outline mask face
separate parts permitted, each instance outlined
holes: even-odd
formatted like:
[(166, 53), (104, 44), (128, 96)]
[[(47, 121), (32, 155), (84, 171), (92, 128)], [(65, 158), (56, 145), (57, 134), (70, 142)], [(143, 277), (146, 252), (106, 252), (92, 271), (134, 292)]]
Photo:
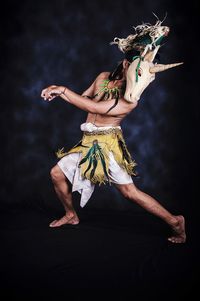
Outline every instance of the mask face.
[(138, 77), (136, 71), (138, 67), (138, 64), (140, 60), (140, 58), (136, 58), (130, 65), (127, 71), (126, 78), (126, 90), (124, 96), (125, 100), (132, 103), (137, 101), (139, 100), (142, 93), (145, 89), (155, 78), (155, 73), (150, 73), (150, 68), (154, 66), (153, 62), (143, 61), (141, 59), (140, 65), (138, 71)]
[(164, 65), (162, 64), (154, 64), (153, 61), (158, 51), (160, 46), (158, 46), (160, 45), (156, 46), (154, 50), (148, 51), (143, 57), (143, 59), (141, 59), (142, 56), (133, 60), (133, 61), (128, 68), (126, 75), (126, 88), (125, 92), (124, 97), (125, 100), (131, 103), (137, 102), (139, 100), (142, 93), (145, 89), (155, 78), (155, 73), (164, 71), (173, 68), (182, 64), (184, 62), (178, 63)]

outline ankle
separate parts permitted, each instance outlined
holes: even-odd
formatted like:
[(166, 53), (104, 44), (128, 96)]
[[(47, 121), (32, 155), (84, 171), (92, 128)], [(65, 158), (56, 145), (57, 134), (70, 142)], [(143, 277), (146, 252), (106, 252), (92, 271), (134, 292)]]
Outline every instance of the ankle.
[(65, 216), (74, 216), (75, 214), (76, 213), (72, 210), (69, 210), (69, 209), (65, 211)]
[(77, 216), (77, 214), (75, 210), (73, 209), (69, 209), (66, 211), (66, 215), (70, 215)]

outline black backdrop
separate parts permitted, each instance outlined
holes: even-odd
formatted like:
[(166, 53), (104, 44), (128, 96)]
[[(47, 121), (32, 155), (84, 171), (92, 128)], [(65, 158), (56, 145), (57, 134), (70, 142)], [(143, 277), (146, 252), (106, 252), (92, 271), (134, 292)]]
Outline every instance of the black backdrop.
[[(16, 291), (22, 291), (31, 287), (33, 292), (37, 286), (50, 289), (56, 286), (69, 296), (66, 287), (111, 287), (118, 288), (129, 287), (134, 298), (139, 273), (142, 283), (146, 281), (155, 291), (157, 282), (170, 297), (173, 289), (178, 283), (177, 296), (187, 290), (193, 292), (195, 287), (194, 270), (198, 265), (197, 259), (200, 253), (193, 253), (198, 243), (197, 221), (199, 217), (198, 176), (198, 123), (199, 119), (198, 40), (198, 10), (194, 0), (184, 4), (180, 1), (150, 1), (144, 0), (136, 1), (126, 0), (110, 1), (84, 0), (80, 2), (71, 0), (45, 1), (7, 1), (1, 7), (0, 61), (1, 129), (1, 169), (0, 202), (2, 215), (0, 219), (4, 228), (4, 240), (1, 239), (3, 254), (1, 258), (4, 289), (16, 297)], [(79, 93), (87, 88), (99, 72), (112, 70), (123, 56), (116, 46), (108, 44), (115, 36), (124, 37), (133, 32), (131, 27), (143, 22), (155, 23), (152, 11), (162, 19), (167, 11), (168, 16), (164, 24), (171, 27), (170, 35), (161, 51), (161, 63), (184, 62), (183, 66), (157, 74), (156, 79), (143, 94), (136, 110), (127, 116), (122, 125), (128, 146), (138, 165), (139, 178), (135, 179), (136, 186), (157, 198), (163, 205), (174, 213), (181, 213), (185, 215), (187, 222), (188, 245), (166, 247), (165, 229), (162, 223), (145, 214), (143, 209), (122, 198), (113, 187), (97, 187), (86, 208), (80, 209), (78, 192), (74, 193), (75, 205), (83, 217), (79, 230), (66, 227), (53, 232), (48, 227), (48, 223), (61, 213), (62, 208), (55, 195), (49, 175), (50, 169), (56, 162), (55, 151), (61, 147), (71, 148), (81, 138), (80, 125), (85, 119), (87, 114), (59, 99), (47, 104), (40, 97), (41, 90), (48, 85), (53, 84), (65, 85)], [(157, 279), (152, 276), (157, 270)], [(26, 294), (30, 299), (30, 290)], [(135, 280), (129, 275), (136, 275)], [(141, 288), (145, 292), (145, 284)]]
[[(85, 119), (87, 114), (59, 99), (47, 104), (40, 97), (41, 90), (51, 84), (65, 85), (79, 93), (88, 87), (99, 72), (112, 70), (123, 56), (116, 46), (108, 44), (115, 36), (124, 37), (133, 32), (132, 26), (139, 25), (142, 21), (153, 23), (157, 21), (151, 12), (154, 12), (162, 19), (167, 11), (168, 16), (164, 24), (172, 27), (167, 42), (161, 50), (161, 63), (168, 63), (184, 61), (185, 65), (156, 75), (156, 79), (143, 94), (136, 110), (128, 115), (122, 124), (128, 147), (138, 165), (139, 178), (134, 181), (138, 187), (151, 194), (170, 209), (195, 213), (193, 212), (196, 207), (194, 196), (197, 159), (197, 138), (198, 98), (195, 80), (197, 76), (196, 56), (197, 34), (195, 23), (197, 16), (197, 7), (193, 1), (184, 5), (178, 1), (110, 1), (94, 1), (84, 0), (80, 2), (68, 0), (52, 1), (30, 1), (7, 1), (2, 5), (1, 26), (1, 122), (2, 138), (1, 149), (4, 151), (2, 155), (1, 205), (58, 206), (49, 175), (50, 168), (56, 163), (55, 151), (61, 147), (71, 148), (81, 138), (80, 125)], [(141, 210), (138, 207), (123, 199), (115, 189), (102, 186), (98, 187), (87, 206), (97, 208), (126, 209)], [(79, 205), (79, 196), (77, 191), (74, 195), (76, 205)]]

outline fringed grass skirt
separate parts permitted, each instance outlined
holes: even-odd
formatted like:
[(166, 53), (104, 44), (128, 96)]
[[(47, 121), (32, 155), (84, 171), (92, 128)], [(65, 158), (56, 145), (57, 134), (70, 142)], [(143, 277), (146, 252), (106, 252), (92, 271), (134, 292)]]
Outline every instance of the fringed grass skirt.
[(136, 162), (131, 157), (123, 137), (121, 127), (112, 127), (108, 129), (105, 126), (102, 130), (90, 131), (84, 131), (82, 138), (76, 145), (66, 152), (62, 149), (56, 153), (57, 157), (60, 159), (57, 164), (72, 184), (72, 191), (78, 191), (81, 195), (80, 204), (82, 208), (89, 200), (94, 190), (95, 184), (99, 184), (99, 185), (108, 183), (125, 184), (133, 183), (132, 177), (137, 175), (135, 171)]

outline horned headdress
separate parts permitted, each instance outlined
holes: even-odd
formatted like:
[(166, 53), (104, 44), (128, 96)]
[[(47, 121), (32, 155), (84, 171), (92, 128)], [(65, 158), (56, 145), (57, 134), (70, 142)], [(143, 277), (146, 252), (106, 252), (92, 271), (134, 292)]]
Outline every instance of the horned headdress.
[(127, 80), (126, 89), (124, 97), (128, 102), (133, 102), (139, 100), (142, 93), (149, 83), (155, 79), (155, 73), (163, 71), (177, 66), (183, 64), (182, 62), (180, 63), (169, 64), (165, 65), (161, 64), (154, 64), (153, 62), (158, 51), (164, 38), (168, 35), (170, 30), (168, 26), (161, 26), (166, 17), (161, 21), (158, 18), (154, 13), (157, 19), (156, 23), (153, 26), (149, 23), (144, 23), (135, 27), (134, 26), (135, 33), (130, 35), (125, 38), (121, 38), (115, 37), (113, 41), (109, 44), (117, 44), (119, 49), (125, 54), (130, 53), (134, 50), (136, 51), (138, 55), (134, 55), (131, 62), (127, 72), (126, 78)]

